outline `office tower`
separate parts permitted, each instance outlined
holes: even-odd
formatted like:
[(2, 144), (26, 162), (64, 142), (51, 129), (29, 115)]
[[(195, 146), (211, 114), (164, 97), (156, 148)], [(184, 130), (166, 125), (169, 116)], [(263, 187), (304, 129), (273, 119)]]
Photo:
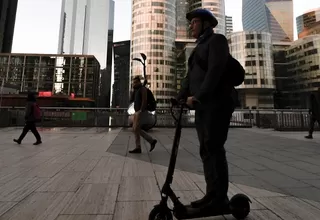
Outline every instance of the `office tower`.
[(242, 13), (243, 31), (262, 31), (272, 33), (272, 42), (290, 42), (294, 40), (293, 33), (293, 4), (292, 0), (243, 0), (242, 5)]
[(234, 32), (228, 35), (227, 39), (229, 44), (230, 52), (241, 64), (245, 69), (246, 74), (243, 84), (237, 87), (241, 101), (242, 108), (268, 108), (270, 109), (274, 107), (273, 97), (273, 93), (275, 89), (274, 69), (273, 60), (272, 45), (271, 34), (266, 32), (252, 31), (243, 31), (241, 32)]
[(233, 32), (233, 21), (231, 16), (225, 16), (226, 24), (226, 35), (227, 35)]
[(112, 57), (112, 46), (108, 47), (108, 42), (109, 44), (113, 41), (109, 39), (112, 34), (113, 36), (114, 4), (114, 0), (62, 0), (60, 27), (58, 51), (59, 54), (73, 54), (94, 55), (100, 63), (101, 68), (100, 87), (100, 100), (98, 103), (103, 106), (108, 107), (110, 102), (111, 72), (112, 58), (108, 60), (108, 55)]
[(296, 99), (291, 108), (308, 108), (308, 102), (311, 92), (319, 91), (320, 86), (319, 79), (318, 75), (320, 70), (320, 35), (311, 35), (299, 39), (292, 43), (292, 45), (287, 49), (286, 53), (286, 57), (288, 64), (288, 73), (290, 79), (287, 84), (287, 91), (293, 94)]
[(273, 52), (274, 70), (276, 89), (276, 91), (274, 95), (274, 100), (275, 108), (277, 109), (281, 109), (290, 108), (292, 99), (292, 97), (290, 91), (289, 93), (287, 88), (290, 83), (290, 79), (288, 71), (289, 63), (287, 62), (286, 55), (287, 50), (290, 46), (292, 42), (278, 42), (280, 43), (273, 44)]
[(16, 15), (18, 0), (0, 0), (0, 53), (9, 53), (11, 52), (15, 25)]
[(225, 24), (225, 1), (223, 0), (194, 0), (192, 1), (184, 0), (189, 2), (189, 10), (191, 11), (198, 8), (205, 8), (211, 11), (217, 19), (218, 20), (218, 24), (216, 28), (214, 28), (215, 32), (218, 33), (225, 35), (226, 31)]
[(129, 104), (129, 87), (130, 81), (129, 83), (130, 75), (130, 48), (131, 42), (129, 41), (122, 41), (120, 42), (115, 42), (113, 43), (114, 51), (114, 79), (113, 90), (112, 107), (114, 107), (127, 108)]
[(296, 18), (297, 30), (298, 34), (298, 38), (303, 38), (303, 37), (315, 34), (320, 34), (320, 8), (318, 8), (309, 11), (301, 15)]
[(186, 20), (186, 15), (190, 10), (189, 1), (187, 0), (180, 0), (176, 1), (176, 40), (179, 41), (183, 41), (186, 39), (192, 39), (191, 34), (189, 28), (189, 23), (187, 19)]
[(132, 24), (131, 41), (132, 39), (131, 50), (131, 77), (139, 75), (139, 76), (143, 76), (143, 69), (141, 63), (132, 60), (134, 58), (141, 58), (140, 53), (143, 53), (147, 55), (146, 67), (147, 77), (151, 91), (153, 92), (159, 107), (168, 107), (170, 104), (170, 98), (176, 95), (175, 78), (176, 68), (175, 64), (176, 60), (175, 48), (176, 30), (176, 0), (168, 1), (162, 1), (144, 0), (143, 2), (139, 1), (133, 1), (132, 8)]

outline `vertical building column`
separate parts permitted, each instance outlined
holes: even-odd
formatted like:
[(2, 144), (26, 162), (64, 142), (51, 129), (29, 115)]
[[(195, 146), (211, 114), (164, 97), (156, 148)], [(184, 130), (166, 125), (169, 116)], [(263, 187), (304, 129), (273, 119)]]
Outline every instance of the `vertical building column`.
[(38, 66), (37, 81), (37, 85), (36, 90), (38, 93), (39, 87), (40, 74), (41, 68), (41, 64), (40, 66), (42, 57), (41, 55), (39, 61)]
[(71, 81), (71, 77), (72, 73), (71, 75), (72, 71), (72, 61), (73, 61), (72, 57), (70, 57), (70, 61), (69, 72), (68, 87), (68, 97), (70, 95), (70, 91)]
[(24, 77), (26, 65), (26, 54), (24, 57), (23, 67), (21, 79), (20, 92), (22, 92), (24, 88)]
[(88, 57), (85, 57), (85, 64), (86, 62), (85, 66), (84, 70), (85, 70), (84, 82), (83, 93), (83, 97), (85, 97), (86, 92), (86, 88), (87, 74), (87, 61)]

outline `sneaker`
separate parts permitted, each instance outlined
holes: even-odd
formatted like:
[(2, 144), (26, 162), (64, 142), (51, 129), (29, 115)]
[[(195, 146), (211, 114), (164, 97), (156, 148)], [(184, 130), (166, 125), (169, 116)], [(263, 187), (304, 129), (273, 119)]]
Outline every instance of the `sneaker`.
[(33, 145), (38, 145), (42, 143), (41, 139), (40, 141), (36, 141)]
[(304, 137), (307, 139), (313, 139), (313, 136), (311, 135), (309, 135)]
[(142, 148), (136, 148), (128, 152), (131, 153), (136, 154), (140, 154), (142, 152), (141, 149)]
[(12, 140), (18, 144), (21, 144), (21, 141), (17, 140), (18, 139), (14, 139)]
[(150, 151), (149, 152), (153, 151), (157, 142), (157, 140), (153, 140), (152, 144), (151, 142)]

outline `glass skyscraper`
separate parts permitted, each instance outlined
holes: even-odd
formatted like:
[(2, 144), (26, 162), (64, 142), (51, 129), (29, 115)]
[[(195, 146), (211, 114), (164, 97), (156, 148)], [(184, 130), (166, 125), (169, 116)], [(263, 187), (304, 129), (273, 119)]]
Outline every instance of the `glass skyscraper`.
[(100, 63), (102, 69), (106, 68), (107, 62), (107, 49), (108, 41), (109, 23), (114, 21), (110, 17), (110, 13), (114, 13), (114, 0), (62, 0), (60, 29), (58, 53), (61, 54), (65, 53), (68, 54), (87, 54), (94, 55)]
[(294, 40), (293, 33), (293, 0), (243, 0), (242, 5), (242, 13), (243, 31), (262, 31), (272, 33), (272, 42), (290, 42)]
[(11, 52), (13, 39), (15, 23), (16, 15), (18, 0), (0, 0), (0, 53), (9, 53)]
[(100, 78), (100, 84), (99, 88), (100, 94), (98, 105), (101, 107), (109, 107), (110, 103), (111, 79), (112, 53), (113, 30), (114, 14), (114, 0), (62, 0), (60, 28), (58, 51), (58, 54), (70, 54), (93, 55), (96, 57), (100, 64), (101, 69)]
[(147, 55), (147, 64), (146, 68), (147, 74), (147, 78), (151, 90), (154, 94), (159, 107), (168, 107), (170, 104), (170, 99), (176, 95), (176, 88), (175, 84), (176, 74), (176, 68), (175, 64), (176, 58), (175, 50), (176, 30), (176, 0), (169, 1), (163, 0), (134, 0), (132, 3), (132, 32), (131, 36), (132, 42), (131, 47), (131, 76), (143, 76), (143, 69), (141, 63), (132, 60), (132, 59), (137, 57), (140, 58), (140, 53), (143, 53)]

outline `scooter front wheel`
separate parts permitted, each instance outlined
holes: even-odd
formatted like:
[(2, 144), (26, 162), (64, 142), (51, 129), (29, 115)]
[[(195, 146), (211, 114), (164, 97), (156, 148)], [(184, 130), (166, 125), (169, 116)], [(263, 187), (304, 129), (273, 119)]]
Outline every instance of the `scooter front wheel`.
[(160, 207), (162, 206), (159, 205), (155, 206), (153, 210), (150, 212), (149, 216), (149, 220), (173, 220), (173, 217), (171, 211), (166, 207), (167, 208), (163, 207)]

